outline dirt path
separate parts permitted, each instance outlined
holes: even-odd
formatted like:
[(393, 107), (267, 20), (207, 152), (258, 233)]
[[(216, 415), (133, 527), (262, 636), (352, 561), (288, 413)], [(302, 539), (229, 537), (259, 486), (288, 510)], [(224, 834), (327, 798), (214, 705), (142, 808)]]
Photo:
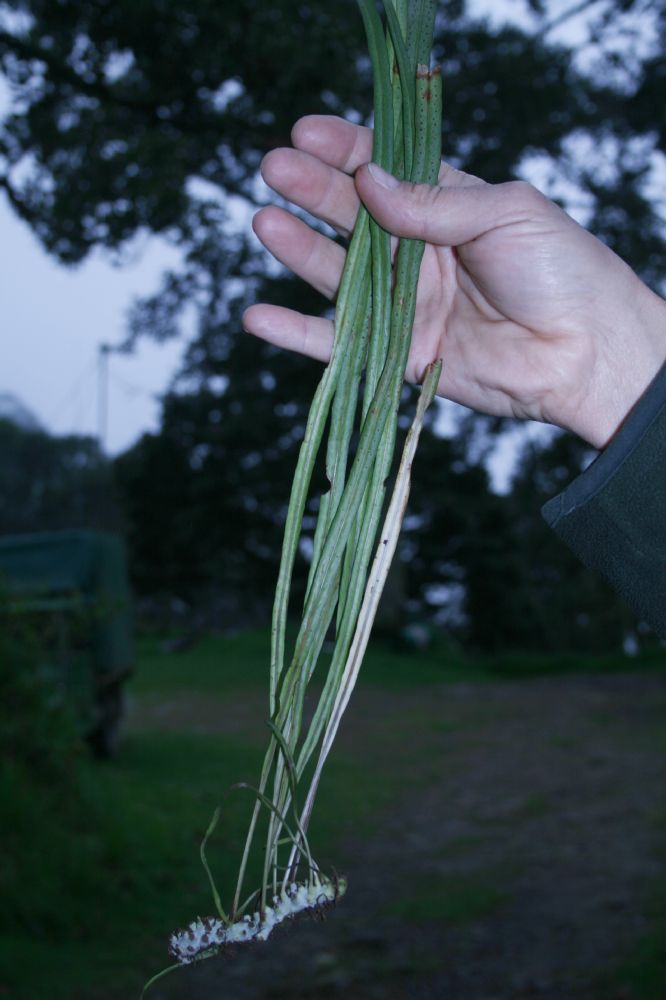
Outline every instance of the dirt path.
[(666, 678), (654, 675), (554, 678), (512, 683), (453, 685), (392, 694), (367, 690), (357, 696), (341, 739), (340, 754), (356, 755), (361, 768), (365, 753), (389, 759), (402, 786), (380, 828), (357, 837), (351, 830), (337, 860), (351, 880), (348, 896), (326, 923), (302, 922), (278, 934), (270, 942), (229, 959), (210, 961), (166, 980), (154, 989), (153, 1000), (310, 1000), (343, 997), (349, 1000), (627, 1000), (627, 993), (598, 993), (599, 976), (629, 949), (646, 926), (645, 903), (652, 879), (663, 870), (664, 820), (666, 816)]

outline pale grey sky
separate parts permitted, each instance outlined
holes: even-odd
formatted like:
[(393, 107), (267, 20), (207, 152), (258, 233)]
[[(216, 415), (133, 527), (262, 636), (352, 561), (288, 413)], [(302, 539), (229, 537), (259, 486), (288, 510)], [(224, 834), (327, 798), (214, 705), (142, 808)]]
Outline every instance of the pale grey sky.
[[(173, 254), (155, 239), (137, 251), (137, 262), (120, 269), (114, 267), (98, 253), (78, 268), (64, 268), (47, 255), (31, 232), (13, 213), (4, 196), (0, 196), (0, 295), (2, 326), (0, 333), (0, 391), (10, 391), (20, 398), (46, 429), (56, 434), (73, 433), (97, 434), (98, 406), (97, 356), (99, 343), (117, 344), (123, 339), (125, 312), (133, 296), (153, 290), (164, 266), (173, 260)], [(155, 396), (165, 389), (174, 373), (183, 349), (182, 343), (159, 346), (146, 341), (130, 356), (112, 354), (109, 359), (107, 448), (112, 454), (127, 448), (143, 430), (158, 427), (159, 408)]]

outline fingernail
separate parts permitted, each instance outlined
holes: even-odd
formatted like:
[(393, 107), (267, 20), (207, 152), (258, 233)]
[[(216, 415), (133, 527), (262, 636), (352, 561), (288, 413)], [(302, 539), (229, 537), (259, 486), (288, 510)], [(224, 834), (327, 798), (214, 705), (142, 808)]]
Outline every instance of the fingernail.
[(374, 163), (368, 163), (368, 169), (375, 182), (387, 189), (392, 190), (398, 187), (400, 183), (395, 177)]

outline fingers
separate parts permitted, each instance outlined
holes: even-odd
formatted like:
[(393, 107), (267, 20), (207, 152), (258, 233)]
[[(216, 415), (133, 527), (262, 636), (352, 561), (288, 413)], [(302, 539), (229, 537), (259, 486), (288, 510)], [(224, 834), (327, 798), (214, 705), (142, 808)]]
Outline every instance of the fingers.
[(329, 360), (333, 339), (333, 321), (307, 316), (283, 307), (258, 304), (250, 307), (244, 312), (243, 325), (246, 331), (280, 348), (290, 350), (324, 362)]
[(253, 220), (253, 228), (261, 242), (275, 258), (329, 299), (333, 299), (337, 291), (344, 265), (345, 255), (343, 248), (321, 234), (316, 232), (303, 222), (281, 208), (271, 206), (258, 211)]
[(295, 149), (276, 149), (267, 154), (262, 163), (262, 175), (267, 184), (286, 199), (326, 222), (342, 235), (350, 236), (360, 204), (351, 176), (360, 165), (369, 161), (372, 153), (372, 130), (332, 116), (313, 115), (300, 119), (291, 131)]
[[(491, 185), (442, 163), (438, 187), (403, 184), (397, 195), (377, 182), (368, 165), (372, 152), (372, 130), (331, 116), (309, 116), (296, 123), (292, 132), (295, 149), (277, 149), (267, 154), (262, 163), (262, 175), (267, 184), (285, 198), (326, 222), (342, 235), (350, 236), (357, 215), (360, 195), (376, 219), (394, 234), (420, 238), (444, 245), (460, 245), (503, 223), (506, 208), (515, 198), (506, 199), (507, 190), (529, 185)], [(455, 189), (455, 201), (447, 196)], [(355, 184), (350, 175), (356, 171)]]
[(355, 179), (358, 193), (375, 219), (385, 228), (395, 235), (421, 239), (441, 246), (460, 246), (470, 242), (489, 231), (507, 225), (529, 220), (548, 203), (544, 196), (523, 181), (494, 185), (475, 181), (467, 175), (451, 170), (443, 172), (444, 183), (434, 187), (400, 182), (372, 164), (360, 168)]
[(361, 165), (370, 161), (372, 154), (373, 133), (372, 129), (356, 125), (338, 117), (319, 115), (311, 115), (300, 119), (292, 128), (292, 140), (294, 147), (315, 156), (332, 167), (352, 175)]
[(263, 159), (261, 169), (262, 176), (270, 187), (289, 201), (299, 206), (330, 225), (340, 234), (348, 236), (353, 229), (359, 205), (359, 200), (351, 177), (323, 162), (318, 158), (303, 151), (281, 148), (269, 152)]

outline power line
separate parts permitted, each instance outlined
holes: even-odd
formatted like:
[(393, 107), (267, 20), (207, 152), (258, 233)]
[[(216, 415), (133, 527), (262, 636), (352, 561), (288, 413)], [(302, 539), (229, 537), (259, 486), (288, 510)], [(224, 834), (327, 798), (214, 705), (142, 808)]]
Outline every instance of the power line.
[(60, 398), (58, 403), (53, 409), (50, 416), (47, 421), (50, 426), (57, 426), (60, 422), (64, 414), (77, 403), (84, 390), (92, 385), (92, 377), (97, 364), (97, 358), (93, 356), (70, 384), (69, 388), (66, 391)]
[(110, 372), (110, 380), (128, 396), (136, 397), (141, 396), (155, 401), (159, 396), (158, 392), (128, 381), (115, 373)]

